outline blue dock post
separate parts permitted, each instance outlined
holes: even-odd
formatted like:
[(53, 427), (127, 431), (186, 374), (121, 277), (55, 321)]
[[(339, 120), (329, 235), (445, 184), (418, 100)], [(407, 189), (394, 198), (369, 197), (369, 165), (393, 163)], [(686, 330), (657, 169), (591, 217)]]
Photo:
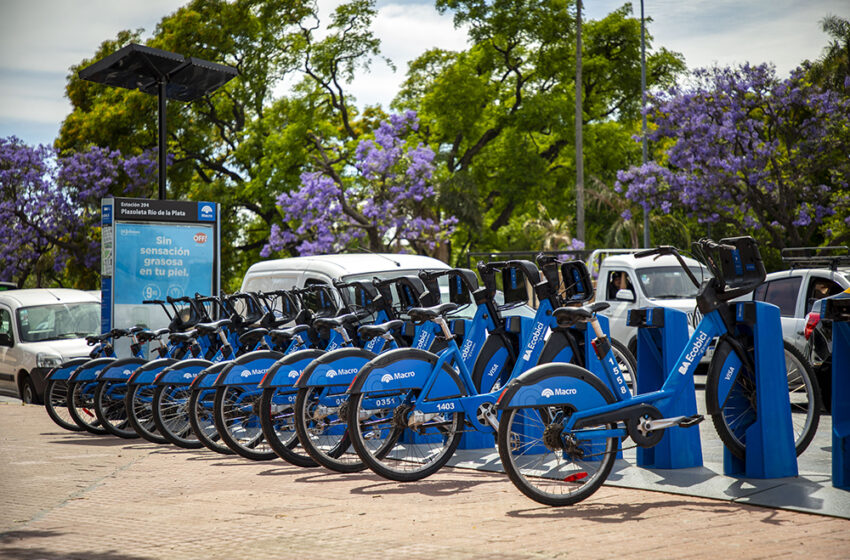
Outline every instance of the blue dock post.
[(834, 487), (850, 491), (850, 397), (850, 347), (850, 297), (829, 298), (824, 302), (826, 307), (821, 320), (833, 320), (832, 335), (832, 482)]
[(724, 474), (759, 479), (793, 477), (798, 475), (795, 446), (787, 381), (779, 308), (765, 302), (743, 302), (736, 305), (737, 330), (753, 335), (757, 417), (745, 431), (746, 450), (744, 459), (737, 458), (724, 447)]
[[(683, 312), (669, 308), (655, 307), (629, 311), (628, 324), (639, 328), (638, 333), (636, 385), (639, 393), (655, 391), (661, 388), (670, 370), (674, 367), (688, 340), (687, 316)], [(660, 442), (654, 448), (637, 448), (637, 465), (646, 468), (673, 469), (703, 466), (699, 429), (675, 427), (666, 430)], [(686, 381), (689, 385), (680, 400), (666, 403), (658, 407), (664, 417), (689, 416), (697, 414), (696, 400), (693, 373), (689, 373)]]

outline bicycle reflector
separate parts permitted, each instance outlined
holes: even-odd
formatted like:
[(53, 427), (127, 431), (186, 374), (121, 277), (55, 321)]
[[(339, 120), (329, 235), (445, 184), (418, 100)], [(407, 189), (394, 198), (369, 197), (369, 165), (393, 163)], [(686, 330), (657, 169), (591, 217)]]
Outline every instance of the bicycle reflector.
[(585, 471), (581, 471), (570, 475), (564, 478), (564, 482), (576, 482), (581, 480), (587, 477), (588, 473)]
[(810, 312), (807, 316), (807, 321), (804, 330), (804, 336), (807, 341), (810, 338), (815, 327), (820, 320), (820, 313)]

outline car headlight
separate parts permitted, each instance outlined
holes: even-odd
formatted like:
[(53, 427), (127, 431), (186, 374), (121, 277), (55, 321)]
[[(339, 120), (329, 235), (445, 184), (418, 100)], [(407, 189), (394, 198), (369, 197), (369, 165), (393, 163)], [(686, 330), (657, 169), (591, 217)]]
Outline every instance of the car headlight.
[(42, 368), (52, 368), (60, 366), (62, 362), (62, 358), (58, 355), (45, 353), (38, 353), (36, 358), (36, 363), (37, 367)]

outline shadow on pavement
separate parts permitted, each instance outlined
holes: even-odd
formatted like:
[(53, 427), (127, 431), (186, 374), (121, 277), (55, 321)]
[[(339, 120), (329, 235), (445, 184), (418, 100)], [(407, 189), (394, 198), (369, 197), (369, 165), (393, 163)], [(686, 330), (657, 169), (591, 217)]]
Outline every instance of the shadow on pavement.
[(648, 519), (652, 516), (643, 516), (646, 512), (660, 508), (686, 509), (698, 511), (706, 511), (712, 514), (720, 514), (738, 511), (741, 506), (726, 502), (716, 502), (696, 503), (686, 500), (667, 500), (642, 504), (636, 503), (625, 504), (621, 503), (592, 502), (559, 508), (543, 506), (506, 512), (508, 517), (523, 519), (567, 519), (576, 518), (604, 523), (621, 523), (637, 520)]
[(56, 444), (73, 445), (84, 445), (108, 447), (126, 446), (130, 440), (128, 440), (110, 435), (98, 435), (86, 433), (81, 433), (75, 436), (73, 433), (69, 433), (65, 438), (51, 441), (50, 443)]
[(0, 532), (0, 545), (10, 544), (16, 541), (34, 538), (45, 538), (59, 536), (65, 533), (48, 530), (11, 530), (13, 531)]
[(399, 483), (380, 479), (381, 482), (352, 489), (351, 493), (357, 495), (375, 496), (386, 495), (399, 495), (414, 494), (433, 497), (452, 495), (467, 492), (476, 487), (486, 484), (500, 483), (503, 481), (488, 475), (477, 480), (433, 480), (425, 479), (410, 483)]
[(93, 551), (61, 552), (54, 552), (49, 550), (38, 548), (10, 548), (0, 546), (0, 554), (3, 558), (13, 560), (70, 560), (74, 559), (97, 560), (150, 560), (150, 557), (146, 557), (130, 555), (116, 551), (97, 552)]

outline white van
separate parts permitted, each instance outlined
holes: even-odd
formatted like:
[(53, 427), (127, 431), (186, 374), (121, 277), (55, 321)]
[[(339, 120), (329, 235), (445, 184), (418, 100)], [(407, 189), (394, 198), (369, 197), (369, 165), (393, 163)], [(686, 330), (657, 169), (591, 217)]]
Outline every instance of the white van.
[(375, 277), (384, 278), (408, 275), (417, 275), (420, 270), (449, 269), (448, 265), (442, 261), (426, 256), (407, 254), (388, 254), (366, 253), (364, 254), (341, 254), (300, 257), (263, 261), (253, 264), (246, 273), (241, 288), (242, 292), (270, 291), (297, 288), (319, 283), (331, 285), (334, 280), (350, 281), (359, 280), (370, 280)]

